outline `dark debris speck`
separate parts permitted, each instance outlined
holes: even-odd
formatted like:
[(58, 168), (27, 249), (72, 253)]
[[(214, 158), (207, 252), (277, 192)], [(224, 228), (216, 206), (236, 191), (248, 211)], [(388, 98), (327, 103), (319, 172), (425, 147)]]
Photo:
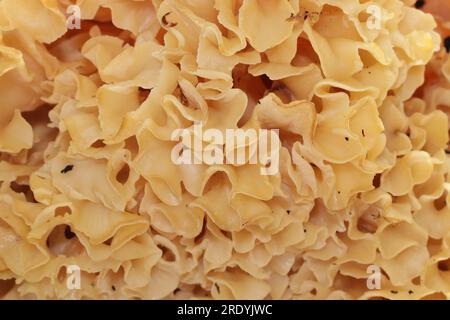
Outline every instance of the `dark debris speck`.
[(74, 169), (74, 165), (68, 165), (63, 169), (61, 170), (61, 174), (65, 174), (73, 170)]
[(425, 1), (423, 0), (420, 0), (416, 1), (416, 2), (414, 6), (416, 7), (414, 8), (420, 9), (425, 5)]
[(65, 229), (64, 234), (66, 238), (67, 239), (71, 239), (75, 237), (76, 235), (76, 234), (72, 232), (70, 226), (67, 226)]
[(446, 50), (447, 53), (450, 53), (450, 36), (449, 36), (445, 38), (444, 41), (444, 46)]

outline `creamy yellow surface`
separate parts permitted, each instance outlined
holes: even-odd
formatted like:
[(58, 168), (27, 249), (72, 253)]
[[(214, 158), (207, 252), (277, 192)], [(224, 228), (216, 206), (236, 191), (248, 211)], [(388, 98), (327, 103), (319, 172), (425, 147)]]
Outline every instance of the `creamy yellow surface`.
[[(414, 1), (293, 0), (0, 0), (0, 280), (0, 296), (7, 299), (132, 299), (214, 298), (221, 299), (362, 299), (384, 297), (390, 299), (446, 298), (450, 296), (450, 159), (447, 153), (450, 95), (450, 58), (442, 44), (450, 22), (414, 8)], [(198, 120), (207, 128), (280, 129), (280, 174), (261, 176), (258, 165), (175, 165), (171, 160), (173, 130), (190, 127)], [(78, 4), (81, 15), (81, 29), (67, 30), (67, 7)], [(81, 269), (81, 289), (68, 288), (68, 267), (74, 265)], [(379, 289), (367, 286), (371, 265), (381, 269)], [(379, 9), (380, 17), (371, 15), (370, 5)]]

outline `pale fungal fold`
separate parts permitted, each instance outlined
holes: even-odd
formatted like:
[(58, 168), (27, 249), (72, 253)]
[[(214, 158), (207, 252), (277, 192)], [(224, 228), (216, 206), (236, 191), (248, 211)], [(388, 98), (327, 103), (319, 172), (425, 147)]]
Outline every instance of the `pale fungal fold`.
[[(427, 0), (422, 8), (415, 8), (412, 0), (368, 1), (344, 0), (0, 0), (0, 299), (195, 299), (435, 299), (450, 298), (450, 158), (448, 153), (450, 104), (450, 0)], [(214, 129), (278, 129), (280, 169), (275, 176), (260, 175), (260, 164), (175, 164), (171, 159), (173, 131), (190, 128), (197, 122)], [(79, 289), (67, 284), (74, 265), (80, 270)], [(370, 270), (378, 270), (379, 286), (367, 285), (373, 274)], [(249, 148), (253, 140), (239, 147)]]

